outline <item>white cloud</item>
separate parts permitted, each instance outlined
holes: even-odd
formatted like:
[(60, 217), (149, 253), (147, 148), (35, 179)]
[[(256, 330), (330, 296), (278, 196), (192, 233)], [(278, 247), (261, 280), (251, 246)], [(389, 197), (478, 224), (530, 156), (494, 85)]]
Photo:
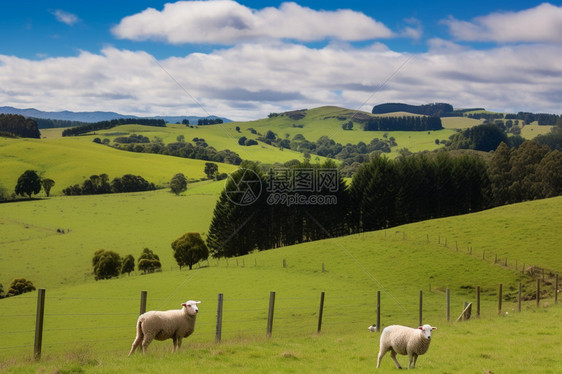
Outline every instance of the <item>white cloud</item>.
[(66, 24), (71, 26), (80, 21), (80, 19), (74, 14), (67, 12), (63, 10), (57, 9), (50, 12), (56, 17), (58, 21)]
[[(161, 12), (150, 7), (140, 13), (123, 18), (119, 24), (112, 29), (117, 38), (136, 40), (162, 40), (172, 44), (193, 43), (234, 44), (238, 42), (267, 38), (306, 41), (315, 41), (330, 38), (352, 41), (392, 37), (394, 33), (383, 24), (359, 12), (349, 10), (319, 11), (304, 7), (292, 2), (282, 3), (279, 8), (269, 7), (258, 10), (251, 9), (234, 1), (224, 0), (215, 0), (211, 1), (183, 1), (166, 4)], [(407, 32), (410, 36), (414, 29)]]
[(458, 40), (469, 41), (518, 42), (562, 42), (562, 7), (553, 5), (548, 3), (544, 3), (532, 8), (516, 12), (493, 13), (488, 15), (475, 18), (470, 22), (458, 20), (452, 17), (442, 22), (448, 26), (451, 34)]
[[(560, 113), (560, 99), (562, 95), (562, 45), (519, 45), (480, 51), (467, 48), (450, 50), (442, 41), (434, 40), (435, 48), (426, 53), (417, 54), (396, 73), (410, 55), (394, 52), (380, 44), (359, 48), (335, 43), (319, 49), (279, 42), (264, 44), (244, 44), (206, 54), (200, 53), (160, 60), (161, 68), (151, 55), (145, 52), (105, 48), (99, 54), (83, 52), (76, 56), (32, 60), (0, 55), (0, 103), (17, 107), (35, 107), (42, 110), (69, 110), (80, 111), (105, 110), (138, 115), (205, 115), (209, 113), (239, 120), (263, 118), (272, 112), (332, 105), (368, 111), (376, 104), (395, 101), (417, 104), (432, 102), (448, 102), (457, 107), (485, 107), (491, 110), (522, 111)], [(206, 113), (170, 78), (167, 72), (205, 107)]]

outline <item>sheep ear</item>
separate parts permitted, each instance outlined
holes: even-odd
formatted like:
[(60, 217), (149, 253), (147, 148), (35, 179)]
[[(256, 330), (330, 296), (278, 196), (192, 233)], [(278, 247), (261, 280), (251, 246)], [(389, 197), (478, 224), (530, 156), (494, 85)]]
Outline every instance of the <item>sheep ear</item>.
[(201, 301), (195, 301), (195, 304), (197, 304), (201, 303)]
[(438, 328), (436, 327), (432, 327), (432, 330), (436, 330)]
[(418, 327), (419, 330), (423, 330), (423, 327), (421, 326)]
[(187, 307), (187, 304), (186, 303), (182, 303), (181, 306), (183, 307)]

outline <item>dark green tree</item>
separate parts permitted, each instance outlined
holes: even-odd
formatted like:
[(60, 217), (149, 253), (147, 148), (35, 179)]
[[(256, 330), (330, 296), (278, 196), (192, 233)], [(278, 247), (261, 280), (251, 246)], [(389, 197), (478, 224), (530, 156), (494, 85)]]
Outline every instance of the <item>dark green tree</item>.
[(48, 198), (50, 196), (50, 192), (52, 187), (55, 185), (55, 181), (51, 179), (47, 178), (42, 178), (41, 180), (41, 184)]
[(158, 255), (154, 254), (153, 251), (148, 248), (144, 248), (144, 249), (140, 256), (139, 256), (137, 265), (139, 271), (143, 271), (143, 273), (151, 273), (161, 268), (161, 263)]
[(13, 280), (12, 281), (7, 292), (6, 297), (10, 297), (19, 295), (36, 290), (36, 289), (32, 282), (27, 280), (24, 278), (17, 278)]
[(92, 261), (93, 271), (95, 276), (95, 280), (104, 279), (109, 279), (113, 277), (118, 277), (122, 266), (122, 260), (120, 256), (116, 252), (109, 250), (100, 249), (95, 252)]
[(184, 175), (183, 173), (179, 173), (175, 175), (171, 179), (170, 183), (170, 187), (171, 191), (178, 195), (182, 192), (186, 191), (187, 189), (187, 179)]
[(41, 188), (41, 179), (35, 171), (31, 170), (27, 170), (19, 177), (15, 189), (15, 194), (24, 196), (27, 195), (31, 199), (32, 194), (36, 194), (40, 192)]
[(122, 259), (122, 265), (121, 272), (122, 274), (126, 273), (130, 276), (130, 272), (134, 271), (135, 265), (135, 261), (133, 256), (129, 254)]
[(542, 196), (546, 198), (558, 196), (562, 195), (562, 151), (557, 150), (553, 150), (546, 155), (541, 161), (537, 169), (537, 175), (541, 182)]
[(217, 258), (244, 255), (258, 248), (258, 241), (265, 237), (261, 230), (265, 225), (260, 228), (258, 224), (266, 216), (262, 209), (265, 203), (262, 191), (265, 187), (263, 174), (258, 164), (253, 162), (243, 161), (240, 168), (230, 175), (216, 204), (207, 238), (207, 245), (213, 257)]
[(492, 205), (497, 206), (508, 204), (511, 200), (509, 193), (509, 188), (512, 184), (511, 165), (511, 154), (512, 152), (506, 143), (502, 142), (496, 149), (488, 167), (488, 173), (491, 184), (491, 200)]
[(181, 266), (188, 266), (191, 271), (192, 266), (201, 260), (206, 260), (209, 255), (209, 251), (200, 234), (195, 232), (191, 232), (183, 235), (172, 242), (171, 246), (174, 252), (174, 256), (181, 270)]
[(218, 165), (214, 163), (207, 162), (205, 165), (204, 172), (207, 176), (210, 179), (214, 178), (216, 174), (218, 171)]

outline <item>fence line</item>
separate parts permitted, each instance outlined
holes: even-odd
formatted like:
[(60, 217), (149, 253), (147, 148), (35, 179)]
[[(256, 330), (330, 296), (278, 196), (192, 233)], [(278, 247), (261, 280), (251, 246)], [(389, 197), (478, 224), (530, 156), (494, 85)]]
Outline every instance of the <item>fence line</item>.
[[(208, 320), (197, 322), (200, 329), (204, 326), (204, 330), (214, 327), (214, 341), (219, 344), (224, 338), (225, 326), (230, 333), (263, 334), (268, 338), (275, 334), (275, 327), (281, 322), (281, 332), (304, 332), (307, 325), (311, 332), (321, 333), (323, 329), (346, 325), (368, 324), (369, 321), (356, 318), (358, 309), (363, 308), (362, 314), (376, 315), (377, 331), (382, 326), (381, 313), (384, 309), (384, 319), (391, 319), (389, 312), (381, 302), (379, 290), (376, 295), (376, 302), (367, 302), (363, 299), (360, 305), (347, 304), (349, 316), (356, 316), (351, 320), (341, 319), (341, 298), (337, 296), (337, 304), (331, 304), (325, 292), (320, 292), (320, 297), (278, 297), (273, 290), (270, 294), (268, 307), (263, 302), (263, 308), (250, 308), (256, 312), (262, 312), (262, 317), (244, 318), (231, 318), (242, 312), (248, 312), (248, 308), (230, 310), (228, 304), (242, 300), (254, 300), (265, 301), (265, 297), (246, 299), (226, 299), (222, 293), (217, 301), (217, 321)], [(129, 317), (138, 313), (45, 313), (45, 304), (49, 302), (44, 289), (38, 290), (35, 330), (4, 331), (0, 334), (30, 334), (35, 332), (35, 340), (33, 346), (35, 359), (40, 360), (44, 346), (51, 347), (87, 343), (99, 343), (130, 340), (118, 335), (113, 338), (78, 340), (63, 342), (53, 342), (43, 345), (43, 337), (55, 332), (66, 331), (108, 330), (112, 331), (132, 329), (131, 325), (122, 325), (118, 323), (111, 326), (106, 325), (90, 327), (44, 328), (43, 322), (52, 318), (74, 316), (83, 318), (91, 316), (124, 316)], [(423, 324), (423, 318), (428, 318), (424, 313), (429, 301), (433, 307), (432, 312), (442, 307), (435, 308), (435, 300), (441, 293), (431, 293), (432, 299), (424, 300), (423, 290), (419, 290), (419, 325)], [(447, 287), (443, 300), (444, 319), (450, 321), (450, 291)], [(504, 296), (502, 283), (500, 285), (498, 295), (498, 315), (502, 312)], [(544, 300), (540, 295), (541, 280), (537, 279), (536, 305), (540, 307), (540, 302)], [(0, 347), (1, 351), (30, 348), (30, 345), (14, 345), (6, 347)], [(476, 317), (480, 316), (480, 286), (476, 290)], [(139, 311), (146, 307), (147, 293), (142, 291)], [(287, 301), (311, 301), (306, 305), (287, 305)], [(519, 291), (517, 303), (517, 310), (521, 311), (521, 283), (519, 283)], [(554, 303), (557, 304), (558, 277), (556, 277)], [(294, 320), (297, 315), (301, 324), (283, 323), (287, 321)], [(52, 298), (58, 302), (66, 298)], [(123, 300), (135, 300), (132, 298), (123, 298)], [(392, 317), (394, 323), (397, 317)], [(433, 314), (430, 318), (437, 318)], [(488, 306), (491, 300), (487, 300)], [(228, 300), (227, 305), (223, 304)]]

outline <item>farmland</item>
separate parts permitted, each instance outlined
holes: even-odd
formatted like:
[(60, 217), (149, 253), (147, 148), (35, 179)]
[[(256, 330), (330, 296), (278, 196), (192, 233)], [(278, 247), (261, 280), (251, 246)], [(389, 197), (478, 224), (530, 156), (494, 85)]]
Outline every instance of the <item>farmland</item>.
[[(122, 151), (92, 142), (94, 137), (111, 138), (135, 133), (173, 143), (178, 136), (204, 138), (212, 147), (238, 152), (243, 158), (259, 160), (266, 164), (302, 158), (302, 154), (265, 145), (242, 147), (235, 141), (240, 134), (251, 137), (250, 127), (263, 134), (274, 129), (280, 137), (302, 134), (312, 141), (325, 134), (342, 143), (365, 141), (365, 131), (341, 129), (342, 118), (351, 118), (339, 108), (327, 107), (308, 110), (304, 121), (280, 116), (249, 122), (192, 128), (173, 124), (161, 129), (129, 124), (86, 136), (62, 138), (53, 130), (46, 131), (44, 140), (0, 139), (3, 188), (12, 187), (21, 171), (31, 167), (56, 180), (54, 197), (0, 204), (0, 281), (5, 289), (12, 278), (22, 277), (47, 290), (43, 358), (39, 363), (31, 361), (37, 292), (0, 300), (0, 370), (15, 373), (48, 372), (77, 372), (98, 373), (130, 371), (165, 373), (190, 365), (199, 372), (360, 372), (371, 372), (376, 364), (379, 334), (369, 334), (365, 328), (375, 321), (376, 292), (381, 290), (382, 324), (400, 323), (413, 326), (418, 323), (419, 292), (423, 290), (423, 321), (438, 326), (429, 352), (417, 361), (421, 372), (557, 372), (562, 362), (557, 353), (562, 342), (559, 330), (562, 311), (554, 302), (552, 278), (543, 283), (543, 298), (538, 309), (532, 297), (536, 280), (521, 269), (523, 264), (562, 272), (562, 258), (559, 251), (562, 197), (519, 203), (470, 214), (430, 220), (382, 230), (256, 252), (236, 258), (202, 261), (189, 271), (176, 265), (170, 243), (185, 232), (206, 233), (224, 181), (204, 180), (204, 161)], [(125, 357), (134, 336), (134, 326), (139, 307), (139, 293), (148, 291), (148, 309), (174, 309), (187, 299), (202, 300), (195, 334), (184, 342), (179, 354), (170, 354), (171, 342), (153, 342), (147, 356)], [(177, 172), (183, 172), (190, 180), (187, 191), (177, 196), (165, 189), (147, 192), (84, 196), (61, 196), (62, 189), (94, 174), (107, 173), (111, 178), (131, 172), (164, 187)], [(161, 259), (163, 271), (151, 274), (132, 273), (115, 279), (94, 281), (91, 262), (94, 251), (102, 248), (137, 258), (144, 247), (153, 250)], [(446, 130), (428, 133), (391, 133), (399, 146), (413, 150), (436, 150), (435, 138), (445, 139), (454, 132), (445, 122)], [(455, 324), (465, 302), (475, 302), (475, 287), (482, 288), (481, 317)], [(225, 294), (222, 343), (214, 343), (218, 292)], [(272, 338), (265, 337), (269, 292), (276, 291), (277, 299)], [(316, 333), (320, 292), (326, 293), (322, 333)], [(515, 301), (519, 282), (527, 299), (520, 314)], [(445, 319), (445, 290), (451, 291), (451, 322)], [(504, 284), (504, 304), (498, 317), (498, 284)], [(391, 358), (386, 356), (381, 372), (395, 371)], [(219, 171), (229, 173), (238, 167), (219, 163)], [(381, 138), (385, 133), (367, 133)]]

